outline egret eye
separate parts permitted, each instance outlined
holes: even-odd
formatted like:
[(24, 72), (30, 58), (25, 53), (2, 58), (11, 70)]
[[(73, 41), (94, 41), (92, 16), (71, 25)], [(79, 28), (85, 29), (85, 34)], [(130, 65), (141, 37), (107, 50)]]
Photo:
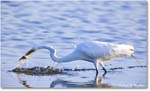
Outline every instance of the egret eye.
[(130, 51), (135, 51), (132, 49), (130, 49)]

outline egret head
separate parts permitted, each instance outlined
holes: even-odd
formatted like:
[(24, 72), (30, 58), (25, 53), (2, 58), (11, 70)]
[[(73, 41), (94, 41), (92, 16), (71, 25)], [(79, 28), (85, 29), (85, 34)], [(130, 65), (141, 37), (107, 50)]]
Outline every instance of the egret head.
[(37, 50), (42, 49), (48, 49), (49, 50), (51, 55), (52, 55), (56, 52), (55, 51), (52, 47), (42, 46), (36, 46), (34, 47), (28, 51), (25, 55), (20, 58), (16, 66), (18, 68), (21, 61), (25, 59), (27, 59), (27, 57)]
[(121, 44), (119, 45), (115, 45), (112, 49), (112, 54), (118, 57), (125, 57), (132, 56), (134, 53), (134, 47), (130, 45)]
[(32, 49), (30, 50), (23, 56), (18, 60), (20, 61), (24, 59), (27, 59), (27, 55), (28, 57), (31, 53), (35, 52), (35, 49)]
[(53, 54), (55, 53), (55, 49), (54, 51), (53, 47), (41, 46), (36, 46), (34, 47), (28, 51), (25, 55), (20, 58), (19, 61), (24, 60), (22, 59), (27, 59), (27, 57), (37, 50), (42, 49), (48, 49), (52, 55)]

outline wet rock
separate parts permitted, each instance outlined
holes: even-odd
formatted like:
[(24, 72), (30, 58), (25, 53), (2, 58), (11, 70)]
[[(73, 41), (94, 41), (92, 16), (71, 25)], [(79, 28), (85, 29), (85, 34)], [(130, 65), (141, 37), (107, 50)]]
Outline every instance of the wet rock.
[(69, 69), (65, 68), (67, 69), (63, 69), (63, 71), (85, 71), (96, 70), (94, 69), (76, 69), (78, 68), (74, 69)]
[(17, 68), (10, 70), (11, 72), (22, 73), (26, 74), (35, 75), (35, 74), (38, 75), (51, 74), (56, 74), (61, 73), (64, 71), (61, 69), (59, 69), (48, 66), (48, 67), (45, 68), (41, 67), (25, 68)]
[(46, 67), (39, 67), (25, 68), (17, 68), (10, 70), (11, 72), (22, 73), (32, 75), (47, 75), (54, 74), (63, 73), (65, 71), (85, 71), (96, 70), (94, 69), (76, 69), (78, 68), (74, 69), (66, 69), (68, 68), (64, 69), (61, 69), (55, 68), (48, 66)]
[(114, 68), (110, 68), (110, 70), (112, 70), (123, 69), (122, 67), (118, 67)]
[(142, 68), (147, 66), (129, 66), (127, 67), (131, 69), (132, 68)]

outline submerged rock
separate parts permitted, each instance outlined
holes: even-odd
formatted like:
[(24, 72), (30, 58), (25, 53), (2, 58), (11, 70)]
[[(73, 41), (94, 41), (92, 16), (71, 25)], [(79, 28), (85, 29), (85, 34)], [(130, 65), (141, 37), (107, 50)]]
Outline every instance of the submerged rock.
[(115, 68), (110, 68), (110, 70), (114, 70), (121, 69), (125, 69), (122, 67), (117, 67)]
[(10, 71), (10, 72), (21, 73), (27, 74), (30, 75), (45, 75), (56, 74), (65, 73), (67, 71), (85, 71), (96, 70), (94, 69), (76, 69), (78, 68), (74, 69), (67, 69), (69, 68), (64, 69), (60, 69), (48, 66), (46, 67), (41, 67), (35, 66), (37, 67), (27, 68), (15, 68), (11, 70)]
[(16, 68), (12, 70), (11, 71), (11, 72), (22, 73), (33, 75), (35, 74), (39, 75), (50, 74), (56, 74), (61, 73), (64, 71), (61, 69), (59, 69), (48, 66), (48, 67), (45, 68), (41, 67), (25, 68)]
[(147, 66), (141, 66), (143, 65), (139, 66), (128, 66), (128, 68), (131, 68), (129, 69), (134, 68), (142, 68)]

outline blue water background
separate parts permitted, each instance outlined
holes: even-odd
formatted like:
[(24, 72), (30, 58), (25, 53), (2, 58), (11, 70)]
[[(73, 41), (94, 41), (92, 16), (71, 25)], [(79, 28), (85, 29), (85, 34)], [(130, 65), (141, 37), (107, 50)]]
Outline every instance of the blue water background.
[[(108, 83), (116, 87), (146, 87), (147, 81), (147, 70), (145, 67), (141, 68), (129, 69), (129, 66), (147, 66), (146, 55), (147, 26), (146, 9), (146, 1), (48, 1), (19, 1), (21, 2), (13, 1), (4, 1), (0, 3), (2, 7), (1, 12), (1, 17), (2, 21), (1, 28), (1, 72), (2, 80), (1, 78), (2, 87), (25, 87), (18, 80), (17, 74), (9, 72), (7, 71), (14, 68), (19, 58), (26, 52), (33, 47), (38, 45), (42, 45), (53, 46), (57, 51), (58, 56), (62, 57), (68, 54), (73, 50), (75, 45), (80, 42), (85, 41), (101, 41), (115, 43), (121, 43), (133, 45), (135, 48), (135, 55), (141, 61), (137, 62), (131, 58), (119, 59), (111, 61), (105, 63), (107, 69), (115, 67), (121, 67), (125, 68), (116, 72), (109, 72), (104, 81), (104, 83)], [(57, 79), (62, 79), (68, 82), (76, 82), (75, 85), (57, 85), (62, 88), (69, 87), (84, 87), (84, 85), (80, 86), (79, 83), (87, 82), (90, 80), (95, 81), (94, 79), (95, 71), (91, 71), (89, 72), (71, 72), (75, 75), (66, 75), (44, 76), (32, 76), (24, 75), (23, 78), (33, 87), (50, 87), (50, 84)], [(45, 50), (40, 50), (31, 55), (28, 59), (28, 63), (30, 67), (37, 66), (42, 66), (44, 67), (49, 65), (54, 67), (61, 68), (69, 68), (73, 69), (78, 68), (94, 68), (93, 64), (86, 62), (81, 60), (68, 63), (57, 64), (51, 60), (49, 55), (49, 51)], [(96, 87), (96, 85), (90, 85), (91, 86)], [(63, 84), (67, 82), (62, 81)], [(104, 72), (101, 69), (100, 72)], [(122, 78), (124, 80), (119, 80)]]

